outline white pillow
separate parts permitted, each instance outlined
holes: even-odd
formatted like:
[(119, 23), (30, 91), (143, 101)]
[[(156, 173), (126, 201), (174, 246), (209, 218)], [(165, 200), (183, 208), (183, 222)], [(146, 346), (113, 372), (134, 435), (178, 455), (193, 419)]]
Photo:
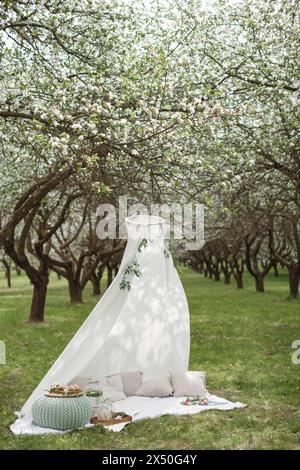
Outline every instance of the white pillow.
[(206, 389), (205, 379), (206, 373), (203, 371), (187, 371), (185, 372), (181, 371), (176, 372), (171, 372), (171, 380), (173, 385), (174, 391), (174, 396), (178, 397), (181, 396), (196, 396), (207, 397), (208, 393)]
[(172, 395), (173, 391), (172, 385), (169, 377), (164, 377), (166, 378), (154, 379), (145, 381), (138, 389), (133, 395), (152, 397), (164, 397)]

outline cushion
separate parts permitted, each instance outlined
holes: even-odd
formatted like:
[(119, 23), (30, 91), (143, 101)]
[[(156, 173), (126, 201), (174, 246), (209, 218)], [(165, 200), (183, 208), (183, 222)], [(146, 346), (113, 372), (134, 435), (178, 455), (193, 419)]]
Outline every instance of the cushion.
[[(98, 381), (99, 386), (103, 393), (103, 400), (110, 401), (112, 402), (122, 400), (126, 398), (126, 396), (123, 391), (123, 384), (121, 378), (119, 377), (113, 379), (109, 378), (109, 383), (107, 378), (103, 378)], [(88, 386), (90, 379), (86, 377), (77, 376), (68, 384), (75, 384), (79, 385), (84, 392), (85, 392)], [(117, 386), (115, 387), (111, 385)]]
[(164, 377), (166, 378), (154, 379), (145, 381), (138, 389), (133, 395), (152, 397), (164, 397), (172, 395), (173, 391), (172, 385), (169, 377)]
[(110, 386), (111, 385), (102, 384), (101, 387), (103, 393), (103, 397), (102, 395), (104, 401), (108, 401), (112, 402), (121, 400), (126, 399), (126, 395), (121, 391), (116, 390), (115, 388)]
[(122, 373), (121, 375), (123, 383), (124, 388), (124, 392), (127, 396), (131, 396), (134, 395), (137, 390), (142, 386), (143, 380), (143, 376), (142, 372), (136, 371), (134, 372), (130, 372)]
[(180, 371), (176, 372), (171, 372), (171, 379), (174, 390), (174, 396), (178, 397), (181, 396), (197, 396), (206, 397), (208, 393), (206, 389), (205, 378), (206, 373), (202, 371)]
[(105, 377), (107, 384), (115, 389), (116, 391), (124, 393), (124, 388), (122, 379), (121, 374), (116, 374), (108, 376)]

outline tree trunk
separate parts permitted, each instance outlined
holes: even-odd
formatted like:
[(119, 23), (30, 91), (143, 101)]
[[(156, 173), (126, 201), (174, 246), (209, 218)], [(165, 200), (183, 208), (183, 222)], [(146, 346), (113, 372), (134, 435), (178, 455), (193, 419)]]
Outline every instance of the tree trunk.
[(5, 260), (7, 259), (2, 259), (2, 262), (4, 266), (5, 270), (5, 275), (7, 282), (8, 289), (9, 288), (11, 288), (11, 269), (10, 264)]
[(48, 280), (48, 276), (43, 276), (38, 283), (34, 284), (32, 301), (30, 313), (29, 317), (28, 322), (35, 322), (35, 323), (44, 321), (44, 317), (45, 307), (47, 292)]
[(22, 270), (15, 264), (16, 275), (17, 274), (19, 276), (22, 274)]
[(224, 283), (226, 284), (230, 284), (231, 273), (229, 271), (225, 271), (224, 274)]
[(100, 296), (101, 294), (101, 277), (99, 277), (95, 274), (93, 274), (90, 280), (93, 286), (93, 296)]
[(76, 280), (72, 278), (68, 278), (69, 294), (70, 298), (70, 302), (73, 304), (79, 304), (83, 303), (82, 294), (82, 289), (80, 285)]
[(7, 284), (8, 288), (11, 288), (11, 269), (9, 265), (8, 266), (5, 273), (7, 281)]
[(261, 273), (257, 273), (256, 275), (255, 273), (255, 280), (256, 292), (264, 292), (264, 279)]
[(277, 267), (277, 263), (274, 263), (273, 266), (274, 271), (274, 275), (275, 277), (279, 277), (278, 268)]
[(92, 281), (93, 287), (93, 296), (99, 296), (101, 295), (100, 280), (96, 280), (98, 281)]
[(113, 269), (109, 266), (107, 266), (107, 288), (109, 287), (112, 282), (113, 278)]
[(290, 292), (289, 297), (292, 299), (297, 299), (299, 296), (299, 278), (300, 272), (299, 267), (294, 265), (294, 266), (289, 267), (288, 272), (289, 270), (289, 282)]
[(243, 289), (243, 274), (241, 273), (237, 273), (235, 276), (236, 283), (236, 287), (239, 289)]
[(214, 280), (216, 281), (220, 281), (220, 272), (216, 270), (214, 273)]

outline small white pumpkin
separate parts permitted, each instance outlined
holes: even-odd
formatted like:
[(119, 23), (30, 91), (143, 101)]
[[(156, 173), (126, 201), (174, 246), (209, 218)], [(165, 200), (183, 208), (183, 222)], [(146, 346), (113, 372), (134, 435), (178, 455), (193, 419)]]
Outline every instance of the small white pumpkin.
[(106, 405), (102, 405), (98, 408), (97, 412), (97, 416), (98, 420), (103, 421), (107, 421), (112, 419), (113, 415), (111, 409)]

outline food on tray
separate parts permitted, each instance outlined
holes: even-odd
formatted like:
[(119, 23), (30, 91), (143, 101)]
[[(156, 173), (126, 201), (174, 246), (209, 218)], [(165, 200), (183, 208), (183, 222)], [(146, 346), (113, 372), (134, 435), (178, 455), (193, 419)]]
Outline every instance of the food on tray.
[(56, 384), (58, 383), (51, 385), (50, 389), (45, 391), (47, 396), (48, 395), (55, 396), (55, 395), (59, 396), (70, 397), (79, 396), (83, 394), (82, 389), (76, 384), (72, 384), (68, 386), (63, 384)]

